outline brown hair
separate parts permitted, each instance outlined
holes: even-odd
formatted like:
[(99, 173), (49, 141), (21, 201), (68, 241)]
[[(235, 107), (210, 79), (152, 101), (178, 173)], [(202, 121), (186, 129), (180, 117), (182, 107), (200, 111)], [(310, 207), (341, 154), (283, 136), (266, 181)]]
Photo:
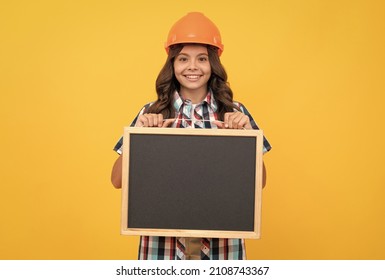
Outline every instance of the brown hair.
[[(156, 89), (158, 98), (146, 111), (146, 113), (151, 113), (162, 114), (164, 118), (174, 117), (173, 98), (175, 90), (179, 91), (180, 85), (175, 76), (173, 67), (175, 58), (181, 51), (184, 45), (182, 44), (178, 44), (170, 46), (169, 54), (164, 65), (159, 74), (156, 81)], [(209, 60), (211, 67), (211, 76), (208, 82), (208, 88), (212, 90), (215, 99), (216, 99), (218, 107), (218, 118), (223, 121), (225, 112), (231, 112), (235, 109), (240, 110), (239, 107), (233, 104), (233, 93), (227, 82), (227, 74), (222, 64), (218, 55), (218, 48), (208, 45), (207, 47)]]

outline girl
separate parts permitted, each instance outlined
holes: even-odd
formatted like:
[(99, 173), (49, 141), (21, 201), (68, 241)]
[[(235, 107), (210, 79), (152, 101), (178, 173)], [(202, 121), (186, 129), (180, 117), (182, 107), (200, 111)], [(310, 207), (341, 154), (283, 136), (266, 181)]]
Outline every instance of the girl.
[[(157, 100), (144, 106), (130, 126), (145, 127), (163, 127), (192, 128), (249, 129), (259, 129), (247, 110), (241, 103), (233, 101), (233, 94), (227, 82), (227, 74), (219, 59), (223, 51), (219, 30), (212, 21), (200, 13), (195, 13), (188, 14), (175, 23), (169, 33), (166, 49), (168, 56), (165, 64), (160, 72), (156, 81)], [(182, 259), (234, 259), (241, 260), (246, 258), (244, 240), (240, 239), (206, 238), (161, 237), (142, 236), (140, 242), (139, 259)], [(122, 159), (120, 155), (113, 167), (111, 179), (113, 184), (116, 188), (121, 188)], [(121, 155), (122, 138), (113, 149)], [(269, 151), (271, 147), (266, 139), (264, 139), (264, 152)], [(263, 169), (263, 185), (265, 185), (265, 167)]]

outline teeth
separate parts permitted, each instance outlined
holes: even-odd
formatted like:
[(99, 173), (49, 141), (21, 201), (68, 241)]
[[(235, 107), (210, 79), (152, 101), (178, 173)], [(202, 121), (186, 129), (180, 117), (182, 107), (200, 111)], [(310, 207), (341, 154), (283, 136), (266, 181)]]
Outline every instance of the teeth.
[(186, 75), (186, 78), (191, 79), (197, 79), (201, 76), (197, 75)]

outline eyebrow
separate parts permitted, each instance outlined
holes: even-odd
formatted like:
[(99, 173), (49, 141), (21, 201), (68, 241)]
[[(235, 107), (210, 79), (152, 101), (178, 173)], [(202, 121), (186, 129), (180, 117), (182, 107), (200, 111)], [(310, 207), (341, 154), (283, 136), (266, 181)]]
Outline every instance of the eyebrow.
[[(198, 53), (197, 56), (204, 55), (208, 56), (208, 53)], [(182, 52), (178, 54), (179, 55), (177, 56), (182, 55), (190, 56), (190, 55), (186, 53), (182, 53)]]

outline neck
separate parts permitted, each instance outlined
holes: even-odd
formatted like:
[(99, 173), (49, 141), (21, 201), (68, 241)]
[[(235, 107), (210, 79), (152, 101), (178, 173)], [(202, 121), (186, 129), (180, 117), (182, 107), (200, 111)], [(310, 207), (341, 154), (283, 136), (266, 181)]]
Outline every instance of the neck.
[(184, 100), (189, 99), (193, 104), (197, 104), (202, 102), (205, 98), (207, 94), (207, 89), (200, 89), (194, 90), (182, 89), (180, 90), (180, 94)]

